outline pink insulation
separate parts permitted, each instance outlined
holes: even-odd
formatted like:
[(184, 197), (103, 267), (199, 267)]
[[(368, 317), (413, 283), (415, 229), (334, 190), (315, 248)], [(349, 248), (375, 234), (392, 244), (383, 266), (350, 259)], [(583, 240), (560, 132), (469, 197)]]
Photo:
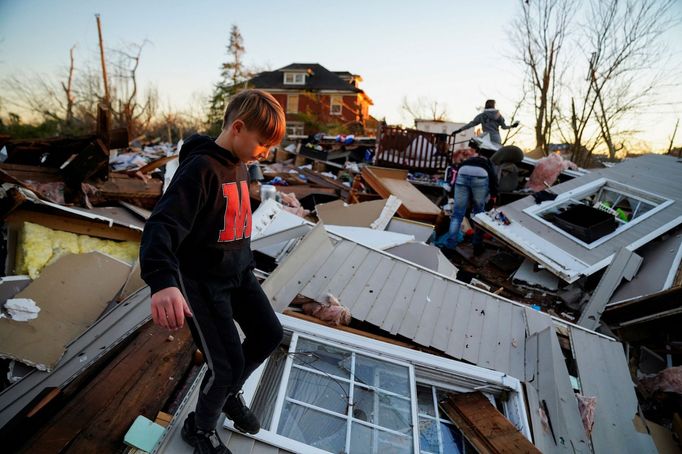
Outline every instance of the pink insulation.
[(348, 308), (340, 304), (337, 298), (330, 294), (328, 294), (324, 302), (310, 302), (302, 304), (302, 308), (305, 314), (310, 315), (333, 326), (344, 325), (349, 325), (351, 320), (351, 314)]
[(550, 186), (553, 185), (561, 172), (567, 169), (577, 169), (577, 166), (570, 161), (563, 159), (560, 155), (553, 153), (548, 156), (538, 160), (535, 168), (531, 175), (527, 184), (528, 188), (535, 192), (541, 191), (547, 188), (546, 187), (545, 183)]
[(639, 388), (645, 395), (649, 396), (657, 392), (663, 392), (674, 393), (682, 395), (682, 366), (678, 366), (665, 369), (653, 377), (647, 377), (639, 380)]

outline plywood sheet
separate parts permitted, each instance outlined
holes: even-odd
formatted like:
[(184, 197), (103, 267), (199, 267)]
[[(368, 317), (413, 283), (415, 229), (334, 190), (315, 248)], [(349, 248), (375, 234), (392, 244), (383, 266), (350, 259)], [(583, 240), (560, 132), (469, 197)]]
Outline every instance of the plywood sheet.
[(434, 222), (436, 217), (439, 213), (440, 209), (406, 179), (407, 175), (407, 171), (377, 167), (367, 166), (362, 169), (362, 176), (369, 185), (379, 194), (386, 199), (392, 194), (402, 201), (402, 204), (398, 211), (401, 216), (405, 218), (430, 222)]
[(130, 266), (118, 260), (97, 252), (91, 253), (66, 255), (44, 269), (41, 275), (15, 297), (33, 299), (41, 309), (38, 318), (25, 322), (17, 322), (5, 319), (0, 319), (0, 355), (18, 360), (23, 363), (51, 370), (61, 357), (67, 345), (95, 321), (123, 285), (130, 271)]

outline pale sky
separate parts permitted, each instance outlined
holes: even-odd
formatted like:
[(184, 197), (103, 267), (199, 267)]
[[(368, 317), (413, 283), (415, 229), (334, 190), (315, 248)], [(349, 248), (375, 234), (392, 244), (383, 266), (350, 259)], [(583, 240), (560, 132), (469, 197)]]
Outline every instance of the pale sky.
[[(360, 86), (375, 102), (369, 113), (390, 123), (407, 123), (401, 108), (404, 95), (413, 100), (423, 97), (446, 105), (449, 119), (464, 122), (473, 118), (487, 98), (495, 98), (502, 113), (511, 112), (515, 100), (519, 97), (522, 69), (511, 60), (510, 23), (519, 5), (514, 0), (490, 0), (486, 2), (421, 0), (417, 2), (372, 0), (322, 1), (294, 0), (238, 2), (232, 1), (121, 0), (117, 1), (89, 0), (0, 0), (0, 79), (15, 73), (64, 74), (68, 65), (69, 48), (76, 43), (76, 64), (96, 61), (98, 54), (97, 28), (94, 13), (101, 13), (105, 44), (109, 47), (121, 47), (127, 43), (150, 42), (143, 50), (139, 74), (141, 85), (156, 84), (163, 104), (182, 111), (199, 94), (207, 94), (218, 79), (220, 63), (226, 60), (225, 51), (232, 23), (240, 28), (246, 49), (245, 60), (246, 65), (275, 69), (293, 63), (319, 63), (333, 71), (347, 70), (364, 78)], [(669, 105), (659, 107), (638, 119), (639, 137), (657, 148), (665, 147), (676, 120), (682, 116), (682, 89), (678, 86), (666, 90), (665, 97)], [(682, 34), (679, 27), (667, 35), (673, 67), (682, 68)], [(532, 119), (522, 116), (523, 141), (532, 134)], [(682, 2), (678, 2), (675, 13), (682, 16)]]

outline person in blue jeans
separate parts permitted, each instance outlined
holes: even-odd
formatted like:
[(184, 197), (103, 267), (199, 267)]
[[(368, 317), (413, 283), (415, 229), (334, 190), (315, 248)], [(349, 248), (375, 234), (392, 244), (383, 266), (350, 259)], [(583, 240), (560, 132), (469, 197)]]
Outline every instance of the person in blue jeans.
[[(471, 201), (472, 205), (471, 213), (472, 217), (483, 211), (488, 198), (497, 198), (497, 178), (490, 160), (477, 154), (462, 162), (457, 174), (454, 190), (454, 203), (448, 235), (445, 244), (447, 248), (454, 249), (459, 242), (458, 235), (464, 217)], [(483, 252), (483, 232), (476, 227), (472, 242), (475, 256)]]

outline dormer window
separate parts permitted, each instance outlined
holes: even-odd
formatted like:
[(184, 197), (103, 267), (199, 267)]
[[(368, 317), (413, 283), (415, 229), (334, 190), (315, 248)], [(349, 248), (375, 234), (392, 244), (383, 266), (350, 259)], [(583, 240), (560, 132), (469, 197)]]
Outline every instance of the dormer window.
[(305, 73), (301, 73), (285, 72), (284, 75), (284, 84), (297, 85), (304, 85), (305, 83)]

